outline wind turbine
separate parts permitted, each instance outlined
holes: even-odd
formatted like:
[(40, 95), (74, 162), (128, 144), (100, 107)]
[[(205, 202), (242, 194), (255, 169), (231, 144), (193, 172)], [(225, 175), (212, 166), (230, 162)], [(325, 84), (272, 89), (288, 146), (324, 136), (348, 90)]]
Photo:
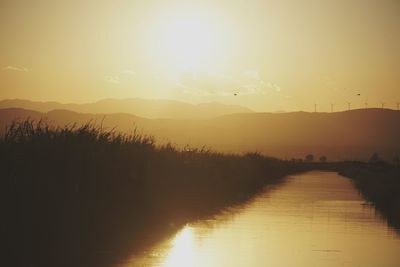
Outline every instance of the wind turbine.
[(314, 103), (314, 111), (316, 114), (317, 110), (317, 105), (318, 104)]
[(347, 102), (348, 108), (349, 111), (351, 108), (351, 102)]
[(369, 105), (368, 100), (369, 100), (368, 95), (365, 99), (364, 105), (365, 109), (368, 109)]
[(329, 104), (331, 105), (331, 113), (333, 113), (334, 108), (334, 104), (333, 103)]
[(381, 102), (381, 107), (383, 110), (386, 103), (385, 102)]

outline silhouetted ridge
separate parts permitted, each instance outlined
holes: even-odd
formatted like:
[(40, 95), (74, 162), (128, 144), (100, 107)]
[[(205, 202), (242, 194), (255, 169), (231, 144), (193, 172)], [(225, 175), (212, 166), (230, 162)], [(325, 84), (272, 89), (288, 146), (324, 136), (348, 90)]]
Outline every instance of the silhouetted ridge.
[(196, 105), (179, 101), (159, 99), (148, 99), (133, 98), (129, 99), (104, 99), (93, 103), (77, 104), (63, 104), (56, 102), (45, 102), (16, 99), (9, 99), (0, 101), (0, 108), (20, 108), (29, 109), (41, 112), (48, 112), (52, 110), (69, 110), (82, 113), (126, 113), (148, 118), (161, 118), (184, 119), (199, 119), (210, 118), (226, 114), (239, 113), (247, 113), (253, 111), (249, 109), (238, 105), (228, 105), (214, 102), (210, 103), (205, 103)]

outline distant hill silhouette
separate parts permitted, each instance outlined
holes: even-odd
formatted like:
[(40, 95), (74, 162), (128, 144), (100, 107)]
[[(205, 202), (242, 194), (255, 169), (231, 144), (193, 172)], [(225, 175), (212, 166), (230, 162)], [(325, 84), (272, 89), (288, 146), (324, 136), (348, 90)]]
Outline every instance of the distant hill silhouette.
[(217, 151), (238, 153), (256, 151), (273, 156), (290, 159), (294, 157), (303, 158), (308, 154), (314, 154), (316, 159), (323, 155), (327, 156), (329, 160), (358, 159), (367, 160), (375, 152), (379, 153), (382, 157), (391, 160), (393, 156), (400, 153), (400, 112), (386, 109), (363, 109), (332, 113), (308, 113), (304, 112), (282, 113), (257, 113), (225, 115), (216, 118), (199, 120), (191, 119), (148, 119), (124, 113), (107, 114), (86, 114), (63, 110), (56, 110), (44, 113), (19, 109), (1, 109), (0, 114), (0, 124), (2, 128), (14, 118), (24, 119), (29, 117), (36, 120), (44, 118), (59, 125), (92, 121), (109, 128), (117, 126), (117, 130), (125, 132), (130, 131), (136, 126), (139, 130), (155, 136), (160, 143), (169, 141), (180, 146), (189, 145), (198, 147), (204, 145)]
[(199, 104), (195, 105), (183, 102), (171, 100), (155, 100), (135, 98), (129, 99), (104, 99), (93, 103), (79, 104), (63, 104), (56, 102), (44, 102), (16, 99), (9, 99), (0, 101), (0, 109), (9, 108), (20, 108), (43, 112), (48, 112), (52, 110), (61, 109), (84, 113), (126, 113), (148, 118), (162, 118), (185, 119), (196, 119), (209, 118), (228, 114), (239, 113), (249, 113), (254, 111), (238, 105), (227, 105), (215, 102)]

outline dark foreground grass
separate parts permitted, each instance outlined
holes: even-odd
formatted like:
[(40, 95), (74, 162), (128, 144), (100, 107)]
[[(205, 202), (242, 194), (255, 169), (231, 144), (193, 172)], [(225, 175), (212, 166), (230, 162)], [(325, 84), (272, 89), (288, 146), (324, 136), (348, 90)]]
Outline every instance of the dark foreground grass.
[(0, 139), (0, 153), (1, 175), (0, 183), (1, 235), (1, 266), (66, 266), (71, 267), (110, 266), (122, 260), (133, 251), (153, 242), (163, 235), (192, 220), (211, 215), (230, 205), (243, 202), (261, 190), (264, 185), (275, 182), (286, 175), (301, 171), (302, 167), (296, 164), (263, 157), (257, 154), (237, 155), (225, 155), (203, 150), (190, 149), (178, 150), (171, 145), (156, 146), (152, 137), (137, 134), (125, 135), (103, 130), (90, 125), (55, 128), (45, 124), (26, 121), (12, 124)]

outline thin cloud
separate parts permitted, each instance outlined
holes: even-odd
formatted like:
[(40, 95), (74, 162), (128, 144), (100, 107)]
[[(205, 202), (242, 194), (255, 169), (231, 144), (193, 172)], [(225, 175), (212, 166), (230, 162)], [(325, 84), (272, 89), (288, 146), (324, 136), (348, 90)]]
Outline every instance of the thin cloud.
[(29, 70), (28, 68), (24, 67), (20, 68), (22, 67), (18, 67), (9, 65), (10, 66), (3, 67), (3, 71), (13, 71), (24, 72), (28, 72)]
[(136, 75), (136, 72), (132, 70), (128, 69), (121, 71), (122, 74), (135, 75)]
[(281, 87), (278, 85), (274, 83), (269, 82), (266, 84), (267, 88), (274, 90), (277, 92), (280, 92), (281, 91)]
[(252, 80), (260, 81), (263, 79), (261, 79), (258, 71), (254, 70), (247, 70), (243, 72), (243, 76), (244, 76)]
[(110, 83), (115, 84), (119, 84), (120, 82), (120, 78), (118, 76), (114, 76), (108, 75), (104, 77), (104, 81)]
[(277, 84), (271, 83), (266, 83), (260, 76), (259, 72), (254, 70), (248, 70), (234, 76), (223, 74), (201, 73), (184, 73), (175, 80), (175, 84), (182, 89), (183, 93), (199, 95), (212, 95), (227, 96), (239, 94), (240, 95), (245, 95), (256, 94), (263, 95), (272, 90), (280, 93), (281, 89)]

